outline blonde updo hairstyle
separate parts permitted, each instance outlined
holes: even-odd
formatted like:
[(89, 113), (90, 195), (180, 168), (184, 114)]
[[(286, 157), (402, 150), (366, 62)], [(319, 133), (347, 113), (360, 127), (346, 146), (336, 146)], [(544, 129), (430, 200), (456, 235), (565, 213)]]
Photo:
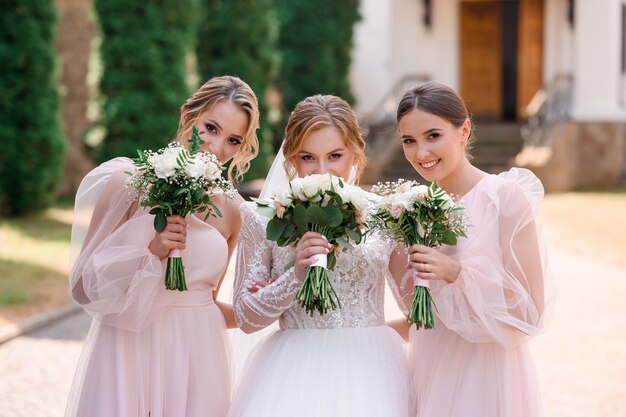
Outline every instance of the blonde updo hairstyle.
[(344, 140), (346, 147), (355, 154), (356, 178), (357, 182), (364, 170), (366, 161), (365, 152), (365, 142), (360, 131), (356, 115), (347, 102), (339, 97), (332, 95), (314, 95), (307, 98), (298, 103), (289, 118), (285, 131), (285, 136), (283, 146), (283, 152), (285, 159), (285, 170), (291, 180), (297, 176), (296, 167), (297, 155), (301, 149), (305, 138), (311, 133), (327, 127), (333, 127), (339, 130)]
[(259, 146), (256, 132), (259, 126), (259, 109), (257, 97), (247, 83), (234, 76), (221, 76), (212, 78), (199, 88), (184, 104), (181, 109), (181, 118), (175, 140), (186, 142), (192, 135), (192, 129), (201, 115), (219, 102), (229, 102), (238, 106), (246, 113), (248, 120), (248, 127), (239, 150), (234, 156), (228, 170), (228, 178), (238, 182), (249, 168), (251, 160), (257, 157)]

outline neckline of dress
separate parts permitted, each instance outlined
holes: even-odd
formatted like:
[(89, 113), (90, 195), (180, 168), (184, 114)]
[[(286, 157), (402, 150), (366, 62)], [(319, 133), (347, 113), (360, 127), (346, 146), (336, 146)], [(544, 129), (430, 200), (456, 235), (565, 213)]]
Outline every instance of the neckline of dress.
[(206, 226), (217, 233), (222, 239), (226, 245), (228, 245), (228, 241), (227, 240), (224, 236), (218, 229), (211, 225), (207, 223), (194, 214), (191, 214), (190, 217), (192, 217), (200, 223), (205, 226)]
[(494, 175), (495, 174), (488, 174), (484, 176), (475, 184), (464, 194), (460, 197), (460, 200), (466, 199), (468, 195), (469, 195), (476, 189), (477, 189), (480, 184), (486, 179)]

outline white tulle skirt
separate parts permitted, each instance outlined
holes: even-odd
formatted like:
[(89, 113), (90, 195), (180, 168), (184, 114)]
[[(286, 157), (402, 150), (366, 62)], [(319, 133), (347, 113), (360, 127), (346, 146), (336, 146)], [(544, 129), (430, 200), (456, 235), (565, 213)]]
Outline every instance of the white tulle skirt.
[(239, 383), (229, 412), (228, 417), (350, 417), (408, 417), (409, 403), (408, 369), (404, 343), (397, 333), (388, 326), (330, 329), (297, 329), (279, 330), (268, 337), (251, 357)]

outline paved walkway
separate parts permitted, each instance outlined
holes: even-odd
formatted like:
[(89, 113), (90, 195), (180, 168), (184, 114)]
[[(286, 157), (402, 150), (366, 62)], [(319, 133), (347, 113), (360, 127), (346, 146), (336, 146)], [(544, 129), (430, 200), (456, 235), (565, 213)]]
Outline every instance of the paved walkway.
[[(531, 342), (538, 368), (543, 395), (545, 417), (626, 417), (626, 269), (610, 265), (552, 248), (550, 252), (552, 269), (558, 279), (559, 290), (556, 310), (547, 333), (536, 338)], [(49, 327), (0, 345), (0, 417), (63, 417), (66, 398), (89, 322), (84, 312), (67, 318)]]

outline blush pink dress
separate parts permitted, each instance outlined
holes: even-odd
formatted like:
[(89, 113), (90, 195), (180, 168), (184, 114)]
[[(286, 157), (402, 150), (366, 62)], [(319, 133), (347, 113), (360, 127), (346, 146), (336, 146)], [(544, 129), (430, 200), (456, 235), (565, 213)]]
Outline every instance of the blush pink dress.
[[(165, 290), (163, 282), (166, 262), (160, 260), (148, 250), (149, 243), (154, 236), (153, 217), (142, 208), (126, 219), (131, 200), (123, 184), (127, 171), (132, 170), (132, 165), (126, 158), (119, 158), (99, 166), (85, 178), (78, 192), (72, 243), (84, 241), (71, 272), (71, 289), (74, 298), (93, 318), (68, 402), (66, 416), (93, 417), (222, 417), (226, 415), (230, 401), (231, 390), (228, 337), (223, 316), (213, 300), (213, 293), (227, 265), (228, 255), (227, 242), (217, 230), (196, 217), (189, 215), (186, 249), (182, 253), (188, 289), (184, 292)], [(97, 201), (93, 213), (82, 213), (85, 200)], [(88, 231), (81, 230), (81, 220), (89, 224)]]
[(444, 247), (443, 251), (463, 264), (459, 278), (450, 284), (440, 280), (431, 282), (431, 291), (438, 310), (434, 330), (417, 330), (412, 326), (410, 345), (411, 389), (413, 396), (413, 415), (420, 417), (536, 417), (541, 415), (539, 388), (527, 341), (541, 330), (552, 304), (551, 284), (546, 271), (546, 259), (539, 235), (540, 206), (543, 196), (543, 186), (529, 170), (515, 169), (502, 174), (486, 176), (462, 198), (470, 225), (467, 239), (461, 238), (456, 247)]

